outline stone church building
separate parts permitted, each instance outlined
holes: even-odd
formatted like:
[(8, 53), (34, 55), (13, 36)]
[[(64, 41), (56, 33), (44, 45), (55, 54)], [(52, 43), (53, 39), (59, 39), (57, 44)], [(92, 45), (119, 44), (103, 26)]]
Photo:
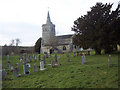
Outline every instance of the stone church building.
[(72, 35), (64, 35), (56, 36), (55, 27), (55, 25), (51, 22), (49, 12), (48, 10), (47, 21), (46, 19), (46, 24), (43, 24), (42, 27), (42, 38), (41, 49), (41, 53), (50, 53), (55, 52), (62, 53), (68, 51), (72, 51), (73, 47), (72, 40), (72, 36), (74, 35), (70, 34)]

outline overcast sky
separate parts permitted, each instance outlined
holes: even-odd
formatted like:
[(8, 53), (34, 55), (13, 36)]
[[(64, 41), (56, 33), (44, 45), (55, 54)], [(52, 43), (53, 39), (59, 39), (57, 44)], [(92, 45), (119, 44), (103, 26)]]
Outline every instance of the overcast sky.
[(42, 29), (41, 25), (46, 23), (48, 8), (49, 6), (49, 11), (51, 20), (56, 27), (55, 26), (56, 31), (56, 35), (61, 35), (72, 34), (75, 32), (71, 31), (71, 27), (73, 26), (73, 22), (79, 17), (82, 15), (88, 14), (87, 13), (87, 11), (90, 11), (90, 7), (94, 6), (97, 3), (95, 2), (109, 3), (114, 3), (112, 9), (113, 10), (115, 10), (117, 7), (119, 0), (0, 0), (0, 45), (5, 45), (5, 44), (9, 45), (10, 44), (12, 39), (14, 39), (19, 38), (21, 42), (19, 45), (22, 46), (33, 46), (38, 39), (39, 38), (42, 36)]

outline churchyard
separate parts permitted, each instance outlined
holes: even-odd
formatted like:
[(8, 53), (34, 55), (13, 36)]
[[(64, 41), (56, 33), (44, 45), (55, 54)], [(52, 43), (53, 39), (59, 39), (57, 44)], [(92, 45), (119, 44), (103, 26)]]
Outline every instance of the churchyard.
[[(57, 54), (57, 56), (55, 54), (52, 54), (51, 57), (46, 58), (44, 56), (42, 53), (39, 57), (39, 54), (35, 54), (38, 56), (34, 57), (34, 55), (33, 55), (27, 59), (29, 63), (27, 63), (28, 67), (28, 71), (26, 74), (23, 67), (25, 67), (26, 63), (19, 59), (20, 56), (9, 56), (9, 61), (8, 61), (7, 56), (3, 56), (2, 61), (2, 69), (5, 69), (6, 73), (6, 78), (5, 76), (3, 81), (2, 79), (2, 88), (118, 88), (118, 55), (116, 54), (111, 54), (111, 56), (107, 55), (109, 54), (95, 55), (92, 52), (90, 55), (82, 56), (74, 56), (74, 53), (71, 53), (67, 54)], [(8, 62), (10, 62), (13, 67), (11, 68), (10, 69), (10, 65), (8, 65)], [(43, 67), (42, 64), (42, 63), (45, 63)], [(14, 72), (17, 70), (18, 68), (18, 72)], [(45, 59), (45, 61), (42, 59), (45, 58)], [(56, 58), (56, 56), (57, 57), (57, 61)], [(31, 60), (31, 61), (29, 60), (30, 58)], [(43, 60), (42, 61), (42, 62), (39, 61)], [(35, 57), (35, 61), (34, 59)], [(13, 68), (13, 72), (12, 70)]]

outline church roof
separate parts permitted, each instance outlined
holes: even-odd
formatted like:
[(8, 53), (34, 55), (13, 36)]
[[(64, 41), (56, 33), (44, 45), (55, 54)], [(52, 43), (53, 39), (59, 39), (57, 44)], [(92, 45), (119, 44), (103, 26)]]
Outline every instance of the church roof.
[(46, 24), (52, 24), (51, 20), (50, 19), (50, 15), (48, 10), (48, 12)]
[(72, 34), (68, 35), (64, 35), (56, 36), (60, 39), (63, 39), (70, 38), (74, 35)]

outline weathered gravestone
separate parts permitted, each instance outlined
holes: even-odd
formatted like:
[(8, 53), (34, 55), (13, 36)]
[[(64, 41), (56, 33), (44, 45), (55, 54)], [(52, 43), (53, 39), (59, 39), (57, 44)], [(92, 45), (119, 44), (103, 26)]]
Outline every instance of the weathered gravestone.
[(10, 63), (9, 59), (9, 55), (7, 55), (7, 63)]
[(20, 77), (22, 75), (20, 74), (19, 73), (19, 68), (17, 67), (18, 68), (14, 68), (14, 77)]
[(61, 65), (60, 60), (60, 56), (58, 56), (58, 65)]
[(67, 53), (67, 62), (70, 62), (69, 53)]
[(40, 70), (45, 70), (47, 68), (44, 68), (44, 61), (42, 59), (40, 62)]
[(38, 71), (37, 64), (34, 64), (33, 67), (33, 72), (37, 72)]
[(83, 57), (84, 61), (83, 59), (84, 63), (86, 63), (86, 58), (84, 53), (83, 52)]
[(45, 65), (46, 64), (45, 55), (43, 55), (43, 59)]
[(110, 68), (111, 60), (111, 55), (109, 55), (108, 60), (108, 68)]
[(29, 59), (31, 63), (32, 61), (32, 56), (30, 54)]
[(35, 53), (34, 58), (34, 60), (37, 61), (37, 55)]
[(51, 62), (51, 66), (54, 67), (55, 66), (55, 62), (52, 58)]
[(12, 64), (9, 64), (9, 69), (12, 73), (14, 70), (14, 66), (13, 68)]
[(6, 70), (4, 69), (2, 69), (2, 79), (5, 80), (7, 76)]
[(41, 58), (40, 54), (39, 53), (38, 59), (40, 62)]
[(26, 64), (26, 62), (23, 66), (24, 74), (26, 75), (30, 73), (29, 68), (30, 68), (30, 64)]
[(57, 54), (55, 54), (55, 62), (57, 62)]

